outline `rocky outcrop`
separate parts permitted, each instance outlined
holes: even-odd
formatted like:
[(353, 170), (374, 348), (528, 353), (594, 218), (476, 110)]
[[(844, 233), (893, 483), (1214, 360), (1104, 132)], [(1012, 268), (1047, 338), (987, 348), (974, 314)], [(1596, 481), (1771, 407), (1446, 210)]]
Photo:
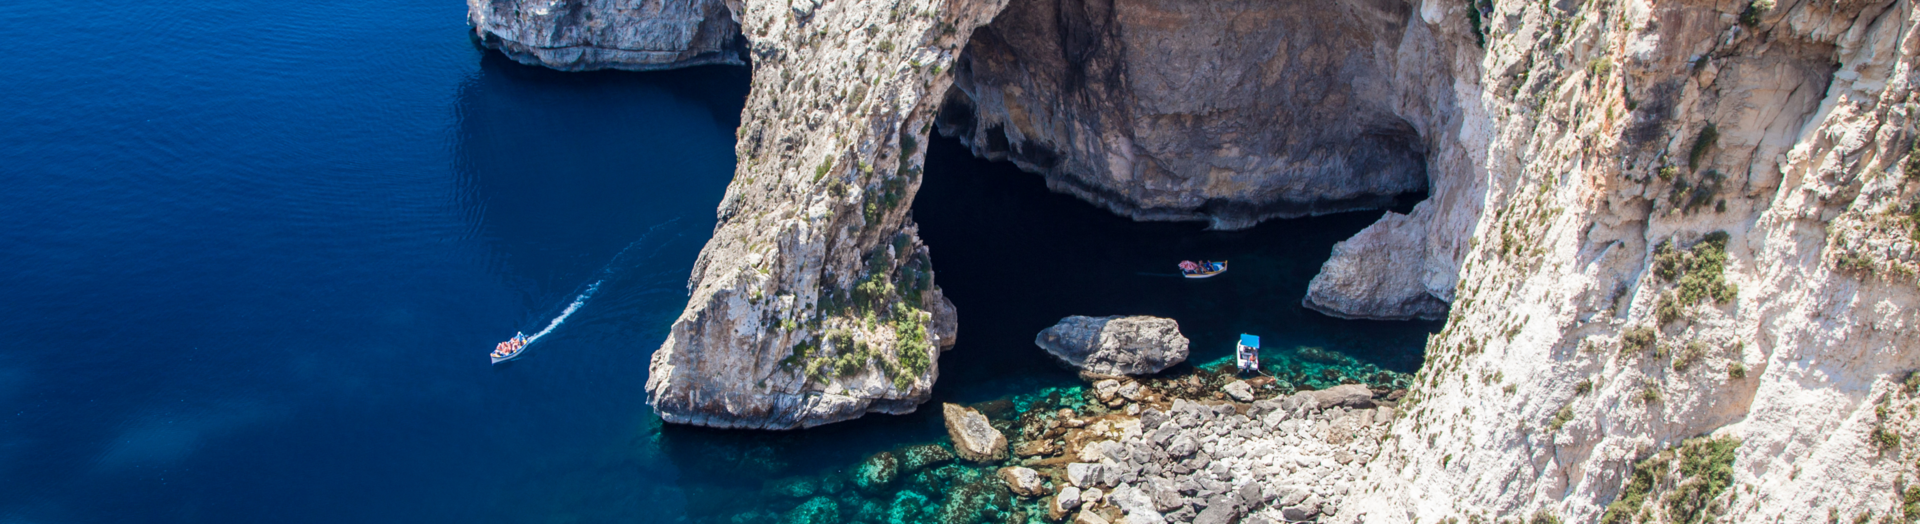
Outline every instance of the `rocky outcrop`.
[[(1394, 409), (1353, 402), (1351, 387), (1331, 392), (1305, 391), (1252, 403), (1186, 400), (1178, 390), (1152, 390), (1119, 411), (1106, 412), (1091, 404), (1083, 411), (1061, 410), (1057, 415), (1021, 418), (1017, 447), (1037, 442), (1059, 442), (1065, 445), (1019, 459), (1044, 476), (1065, 477), (1046, 507), (1050, 518), (1061, 521), (1072, 511), (1076, 519), (1138, 523), (1243, 523), (1330, 520), (1346, 513), (1347, 500), (1371, 488), (1362, 478), (1369, 462), (1380, 454)], [(1354, 386), (1365, 396), (1366, 387)]]
[(1244, 228), (1262, 219), (1382, 207), (1398, 194), (1426, 190), (1429, 102), (1452, 103), (1451, 97), (1418, 97), (1429, 82), (1447, 87), (1446, 70), (1426, 68), (1426, 27), (1410, 23), (1410, 4), (1359, 0), (1320, 2), (1149, 0), (1062, 1), (1016, 0), (974, 38), (957, 66), (954, 102), (942, 119), (942, 132), (960, 136), (981, 157), (1010, 160), (1047, 178), (1049, 188), (1072, 194), (1141, 220), (1209, 220), (1218, 228)]
[[(798, 427), (911, 408), (925, 399), (955, 322), (904, 209), (918, 186), (919, 146), (955, 69), (961, 90), (940, 120), (979, 151), (1045, 173), (1052, 185), (1140, 219), (1194, 219), (1237, 228), (1264, 217), (1378, 205), (1383, 194), (1426, 186), (1431, 197), (1338, 249), (1309, 303), (1350, 317), (1417, 317), (1437, 300), (1450, 303), (1413, 390), (1393, 412), (1348, 408), (1301, 414), (1311, 396), (1255, 401), (1272, 412), (1251, 417), (1235, 406), (1186, 421), (1072, 420), (1115, 444), (1085, 455), (1087, 441), (1020, 447), (1085, 464), (1058, 472), (1085, 487), (1075, 519), (1106, 520), (1148, 507), (1174, 520), (1246, 518), (1239, 489), (1215, 485), (1220, 477), (1317, 481), (1307, 494), (1261, 483), (1253, 516), (1351, 522), (1537, 520), (1596, 521), (1610, 511), (1670, 521), (1696, 521), (1706, 510), (1725, 522), (1808, 521), (1902, 513), (1920, 437), (1907, 371), (1920, 366), (1920, 294), (1914, 229), (1920, 192), (1913, 117), (1920, 14), (1913, 4), (1887, 1), (1353, 2), (1286, 4), (1152, 1), (1072, 2), (1019, 1), (955, 64), (969, 33), (1001, 7), (993, 2), (933, 2), (902, 10), (879, 4), (743, 4), (737, 12), (754, 51), (754, 87), (741, 133), (740, 166), (691, 281), (692, 299), (652, 363), (648, 398), (667, 421), (731, 427)], [(1133, 409), (1156, 395), (1115, 380), (1095, 394)], [(1196, 484), (1172, 510), (1160, 510), (1154, 478)], [(1185, 471), (1131, 445), (1163, 433)], [(1673, 465), (1697, 459), (1718, 476), (1706, 482)], [(1366, 432), (1391, 417), (1382, 439)]]
[(1075, 368), (1098, 375), (1125, 376), (1154, 374), (1183, 361), (1188, 357), (1189, 341), (1179, 332), (1178, 323), (1171, 319), (1147, 316), (1117, 316), (1101, 317), (1069, 316), (1036, 335), (1035, 343), (1054, 357)]
[(725, 0), (468, 0), (468, 19), (478, 43), (497, 50), (519, 62), (566, 71), (614, 69), (642, 71), (710, 64), (744, 65), (746, 42)]
[(1473, 160), (1435, 177), (1485, 181), (1471, 222), (1444, 220), (1462, 202), (1426, 202), (1415, 213), (1433, 237), (1463, 239), (1457, 283), (1427, 288), (1453, 303), (1447, 328), (1429, 341), (1425, 365), (1366, 481), (1378, 487), (1344, 503), (1338, 521), (1385, 522), (1558, 518), (1563, 521), (1715, 522), (1821, 522), (1903, 515), (1901, 487), (1920, 477), (1911, 460), (1915, 427), (1904, 422), (1908, 371), (1920, 365), (1920, 292), (1915, 286), (1911, 219), (1902, 214), (1920, 198), (1920, 164), (1911, 163), (1918, 14), (1910, 2), (1664, 2), (1423, 4), (1422, 18), (1474, 51), (1472, 60), (1458, 61), (1462, 105), (1480, 108), (1461, 128), (1461, 142), (1485, 141)]
[(950, 403), (943, 405), (943, 414), (946, 428), (956, 451), (962, 459), (977, 462), (997, 462), (1007, 458), (1008, 442), (1004, 434), (994, 428), (986, 417), (976, 410)]
[(1306, 307), (1335, 317), (1353, 319), (1397, 320), (1415, 319), (1437, 320), (1445, 317), (1448, 304), (1430, 294), (1422, 278), (1427, 260), (1425, 253), (1428, 237), (1423, 224), (1405, 215), (1389, 212), (1386, 216), (1348, 240), (1336, 244), (1329, 259), (1311, 281), (1303, 303)]
[(688, 305), (652, 358), (647, 386), (649, 404), (667, 422), (723, 427), (788, 429), (851, 419), (870, 412), (906, 414), (928, 398), (938, 371), (938, 351), (956, 341), (954, 308), (934, 283), (930, 252), (919, 240), (906, 210), (919, 186), (924, 138), (951, 78), (945, 73), (972, 30), (1002, 7), (995, 1), (933, 1), (906, 8), (881, 3), (745, 3), (736, 13), (753, 48), (753, 83), (739, 131), (737, 172), (718, 209), (719, 224), (694, 265)]

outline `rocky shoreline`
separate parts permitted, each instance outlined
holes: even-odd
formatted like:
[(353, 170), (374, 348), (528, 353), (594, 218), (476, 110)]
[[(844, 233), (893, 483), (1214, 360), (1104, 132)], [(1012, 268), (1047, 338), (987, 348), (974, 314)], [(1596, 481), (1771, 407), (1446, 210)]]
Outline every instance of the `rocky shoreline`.
[(1099, 379), (1084, 385), (1056, 388), (964, 406), (943, 405), (950, 432), (947, 441), (908, 445), (869, 456), (855, 465), (814, 475), (767, 480), (751, 509), (701, 522), (779, 522), (785, 524), (829, 524), (858, 522), (1181, 523), (1240, 523), (1321, 521), (1339, 515), (1348, 496), (1360, 488), (1362, 471), (1383, 449), (1381, 440), (1405, 390), (1354, 382), (1320, 390), (1290, 388), (1270, 378), (1241, 379), (1228, 363), (1219, 363), (1161, 376)]
[(1138, 524), (1173, 522), (1202, 523), (1308, 521), (1322, 515), (1334, 515), (1371, 458), (1378, 453), (1385, 425), (1393, 419), (1393, 399), (1405, 393), (1400, 390), (1374, 390), (1355, 384), (1284, 395), (1271, 379), (1235, 380), (1214, 387), (1226, 374), (1205, 381), (1205, 372), (1180, 380), (1138, 382), (1108, 379), (1093, 385), (1094, 402), (1081, 410), (1029, 411), (1014, 422), (1016, 458), (1010, 468), (1030, 468), (1046, 485), (1008, 488), (1043, 495), (1049, 519), (1086, 523), (1123, 522)]

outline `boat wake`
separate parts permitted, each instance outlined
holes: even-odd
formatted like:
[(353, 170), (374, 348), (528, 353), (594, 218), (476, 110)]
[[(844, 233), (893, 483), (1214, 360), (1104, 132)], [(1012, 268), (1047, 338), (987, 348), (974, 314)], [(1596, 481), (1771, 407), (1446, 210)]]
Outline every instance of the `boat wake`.
[(526, 344), (530, 346), (556, 329), (591, 299), (608, 279), (614, 276), (621, 263), (634, 248), (645, 243), (664, 227), (678, 222), (678, 217), (654, 226), (640, 238), (630, 243), (620, 251), (605, 265), (595, 272), (598, 278), (578, 293), (573, 301), (569, 304), (541, 330), (528, 337)]
[(542, 330), (528, 337), (526, 344), (530, 345), (551, 332), (559, 326), (570, 316), (586, 303), (605, 281), (599, 280), (589, 285), (584, 292), (580, 294), (556, 317)]

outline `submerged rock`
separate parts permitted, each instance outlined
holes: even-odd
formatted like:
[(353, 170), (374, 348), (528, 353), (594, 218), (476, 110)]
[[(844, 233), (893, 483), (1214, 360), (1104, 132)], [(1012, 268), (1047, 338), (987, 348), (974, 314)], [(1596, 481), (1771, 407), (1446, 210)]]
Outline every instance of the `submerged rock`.
[(916, 472), (928, 467), (937, 466), (952, 461), (954, 457), (953, 453), (944, 447), (934, 444), (926, 444), (903, 448), (900, 452), (902, 470), (909, 473)]
[(899, 523), (922, 522), (927, 508), (930, 504), (929, 499), (917, 492), (909, 490), (904, 490), (896, 494), (888, 509), (888, 523)]
[(841, 522), (840, 509), (839, 503), (833, 499), (825, 496), (819, 496), (811, 499), (786, 513), (781, 520), (782, 524), (837, 524)]
[(946, 502), (942, 505), (939, 522), (957, 524), (995, 522), (1006, 513), (1011, 504), (1006, 492), (987, 482), (974, 482), (962, 485), (948, 494)]
[(899, 468), (899, 460), (892, 452), (882, 452), (874, 455), (861, 463), (854, 475), (854, 483), (857, 488), (864, 492), (871, 494), (882, 492), (891, 487), (898, 478)]
[(1075, 368), (1102, 375), (1144, 375), (1156, 373), (1187, 359), (1189, 342), (1180, 332), (1177, 322), (1171, 319), (1146, 316), (1120, 316), (1100, 317), (1070, 316), (1036, 335), (1035, 343), (1051, 355)]
[(1005, 436), (992, 426), (988, 419), (976, 410), (949, 403), (943, 405), (943, 412), (947, 429), (956, 451), (962, 459), (977, 462), (996, 462), (1006, 459), (1008, 454), (1008, 442)]

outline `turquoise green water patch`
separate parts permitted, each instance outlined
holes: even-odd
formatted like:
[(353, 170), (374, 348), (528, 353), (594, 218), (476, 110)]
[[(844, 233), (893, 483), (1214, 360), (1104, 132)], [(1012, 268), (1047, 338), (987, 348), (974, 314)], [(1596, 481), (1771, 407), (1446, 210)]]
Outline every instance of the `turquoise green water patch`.
[[(1412, 384), (1412, 375), (1382, 368), (1372, 363), (1360, 360), (1344, 353), (1317, 346), (1296, 345), (1289, 347), (1270, 347), (1260, 349), (1261, 373), (1274, 377), (1276, 385), (1286, 391), (1326, 389), (1338, 385), (1359, 383), (1378, 389), (1406, 389)], [(1232, 371), (1235, 359), (1229, 355), (1198, 364), (1201, 369)]]
[[(724, 523), (773, 522), (790, 524), (929, 523), (1045, 522), (1044, 498), (1020, 497), (1011, 492), (997, 472), (1013, 462), (982, 464), (960, 461), (945, 440), (904, 445), (873, 454), (851, 464), (820, 469), (815, 473), (767, 479), (756, 492), (733, 492), (722, 501), (689, 505), (716, 511), (689, 513), (710, 515), (695, 522)], [(990, 417), (995, 427), (1017, 442), (1031, 421), (1053, 418), (1063, 407), (1081, 413), (1106, 410), (1090, 401), (1085, 385), (1040, 388), (1031, 392), (970, 405)], [(771, 471), (763, 461), (770, 457), (748, 450), (714, 457), (731, 465), (760, 466), (752, 470)]]

